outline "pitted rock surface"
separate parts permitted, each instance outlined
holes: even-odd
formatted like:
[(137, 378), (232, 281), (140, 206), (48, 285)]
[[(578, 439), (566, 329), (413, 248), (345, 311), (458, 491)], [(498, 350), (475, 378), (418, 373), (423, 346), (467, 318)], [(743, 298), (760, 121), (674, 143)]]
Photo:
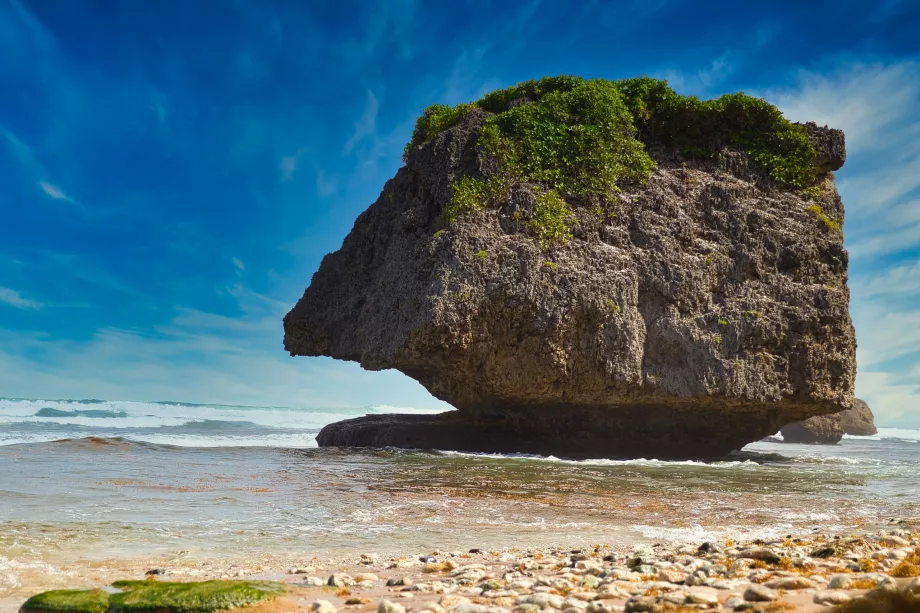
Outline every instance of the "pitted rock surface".
[[(320, 445), (403, 446), (490, 451), (514, 450), (572, 456), (635, 457), (716, 457), (777, 431), (785, 424), (846, 409), (853, 401), (855, 338), (848, 311), (847, 256), (840, 234), (807, 209), (816, 202), (831, 219), (843, 221), (843, 207), (830, 173), (822, 174), (818, 197), (778, 188), (752, 167), (744, 153), (725, 150), (718, 161), (681, 162), (673, 152), (650, 150), (658, 165), (646, 185), (625, 187), (598, 212), (590, 203), (575, 203), (574, 238), (543, 252), (526, 223), (534, 204), (533, 186), (515, 184), (501, 205), (461, 216), (441, 231), (441, 216), (456, 178), (483, 166), (474, 144), (485, 113), (478, 109), (428, 143), (416, 147), (374, 204), (361, 214), (339, 250), (326, 256), (300, 301), (284, 319), (284, 345), (291, 355), (324, 356), (359, 362), (367, 370), (398, 369), (461, 411), (435, 418), (371, 416), (328, 426), (319, 437)], [(845, 156), (842, 132), (808, 125), (825, 168), (839, 168)]]

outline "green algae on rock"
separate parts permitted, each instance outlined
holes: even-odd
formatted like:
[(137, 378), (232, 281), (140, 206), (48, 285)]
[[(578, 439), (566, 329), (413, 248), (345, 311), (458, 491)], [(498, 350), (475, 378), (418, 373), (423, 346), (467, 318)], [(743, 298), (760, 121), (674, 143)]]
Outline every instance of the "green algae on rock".
[(109, 602), (109, 594), (102, 590), (54, 590), (41, 593), (34, 596), (27, 600), (20, 609), (21, 613), (39, 613), (49, 611), (67, 613), (104, 613), (108, 610)]
[(20, 609), (21, 613), (37, 613), (48, 611), (75, 613), (123, 613), (149, 611), (176, 613), (203, 613), (251, 606), (282, 594), (287, 590), (282, 584), (268, 581), (230, 581), (215, 580), (202, 582), (118, 581), (112, 584), (118, 591), (111, 594), (103, 590), (58, 590), (41, 593), (29, 599)]

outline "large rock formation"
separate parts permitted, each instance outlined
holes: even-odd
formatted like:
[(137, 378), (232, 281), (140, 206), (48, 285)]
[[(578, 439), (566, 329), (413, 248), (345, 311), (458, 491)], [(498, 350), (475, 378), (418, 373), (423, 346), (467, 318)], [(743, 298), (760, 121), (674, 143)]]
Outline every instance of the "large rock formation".
[(795, 443), (824, 444), (836, 444), (841, 440), (844, 434), (866, 436), (877, 434), (877, 430), (874, 424), (874, 417), (867, 403), (860, 399), (855, 399), (852, 408), (830, 415), (813, 417), (806, 420), (788, 425), (782, 428), (781, 432), (784, 442)]
[[(426, 113), (428, 133), (418, 127), (406, 163), (357, 221), (339, 250), (326, 256), (300, 301), (284, 319), (284, 345), (291, 355), (324, 356), (355, 361), (368, 370), (396, 369), (420, 382), (434, 395), (460, 410), (437, 416), (370, 416), (330, 425), (319, 434), (319, 445), (390, 446), (478, 451), (519, 451), (571, 457), (716, 457), (775, 432), (788, 423), (850, 407), (855, 369), (854, 333), (848, 313), (847, 258), (840, 231), (844, 211), (830, 172), (842, 166), (844, 155), (843, 133), (815, 126), (783, 128), (804, 136), (815, 186), (806, 192), (782, 183), (783, 173), (747, 144), (757, 134), (734, 138), (725, 126), (756, 123), (742, 106), (701, 107), (701, 125), (670, 138), (663, 135), (667, 125), (695, 126), (688, 120), (666, 122), (668, 108), (656, 99), (628, 100), (638, 111), (618, 135), (641, 139), (639, 155), (650, 154), (646, 182), (620, 174), (617, 191), (561, 190), (564, 200), (535, 177), (541, 149), (517, 149), (502, 159), (491, 142), (496, 115), (522, 106), (539, 111), (541, 83), (467, 106), (436, 130), (431, 109)], [(501, 174), (503, 161), (522, 151), (523, 172)], [(587, 131), (578, 125), (546, 146), (563, 147)], [(596, 172), (603, 175), (612, 164), (604, 160)], [(593, 160), (568, 164), (577, 171)], [(782, 117), (765, 111), (775, 126)]]

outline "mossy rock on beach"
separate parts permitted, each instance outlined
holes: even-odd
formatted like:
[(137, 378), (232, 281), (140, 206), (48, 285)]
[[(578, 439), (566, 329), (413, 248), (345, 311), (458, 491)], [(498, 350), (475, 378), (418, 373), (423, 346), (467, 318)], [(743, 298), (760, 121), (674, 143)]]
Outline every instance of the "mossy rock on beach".
[(20, 613), (41, 613), (45, 612), (66, 613), (123, 613), (147, 611), (156, 611), (162, 613), (210, 613), (214, 611), (242, 608), (257, 604), (283, 594), (287, 590), (282, 584), (273, 582), (251, 581), (164, 582), (154, 581), (118, 581), (112, 584), (119, 591), (112, 593), (102, 590), (56, 590), (42, 593), (32, 597), (21, 606)]
[(32, 597), (23, 604), (20, 610), (21, 613), (38, 613), (47, 611), (75, 613), (103, 613), (107, 611), (109, 606), (109, 593), (98, 589), (93, 590), (54, 590), (41, 593)]

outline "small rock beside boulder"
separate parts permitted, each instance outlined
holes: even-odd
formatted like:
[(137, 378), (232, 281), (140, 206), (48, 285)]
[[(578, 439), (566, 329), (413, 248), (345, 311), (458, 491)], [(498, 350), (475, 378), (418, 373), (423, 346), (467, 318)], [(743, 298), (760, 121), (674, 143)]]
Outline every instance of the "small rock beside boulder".
[(844, 434), (858, 436), (868, 436), (877, 434), (877, 430), (874, 424), (874, 417), (867, 403), (859, 399), (855, 399), (852, 408), (830, 415), (813, 417), (803, 421), (790, 424), (782, 428), (781, 432), (784, 442), (814, 444), (836, 444), (841, 440)]

